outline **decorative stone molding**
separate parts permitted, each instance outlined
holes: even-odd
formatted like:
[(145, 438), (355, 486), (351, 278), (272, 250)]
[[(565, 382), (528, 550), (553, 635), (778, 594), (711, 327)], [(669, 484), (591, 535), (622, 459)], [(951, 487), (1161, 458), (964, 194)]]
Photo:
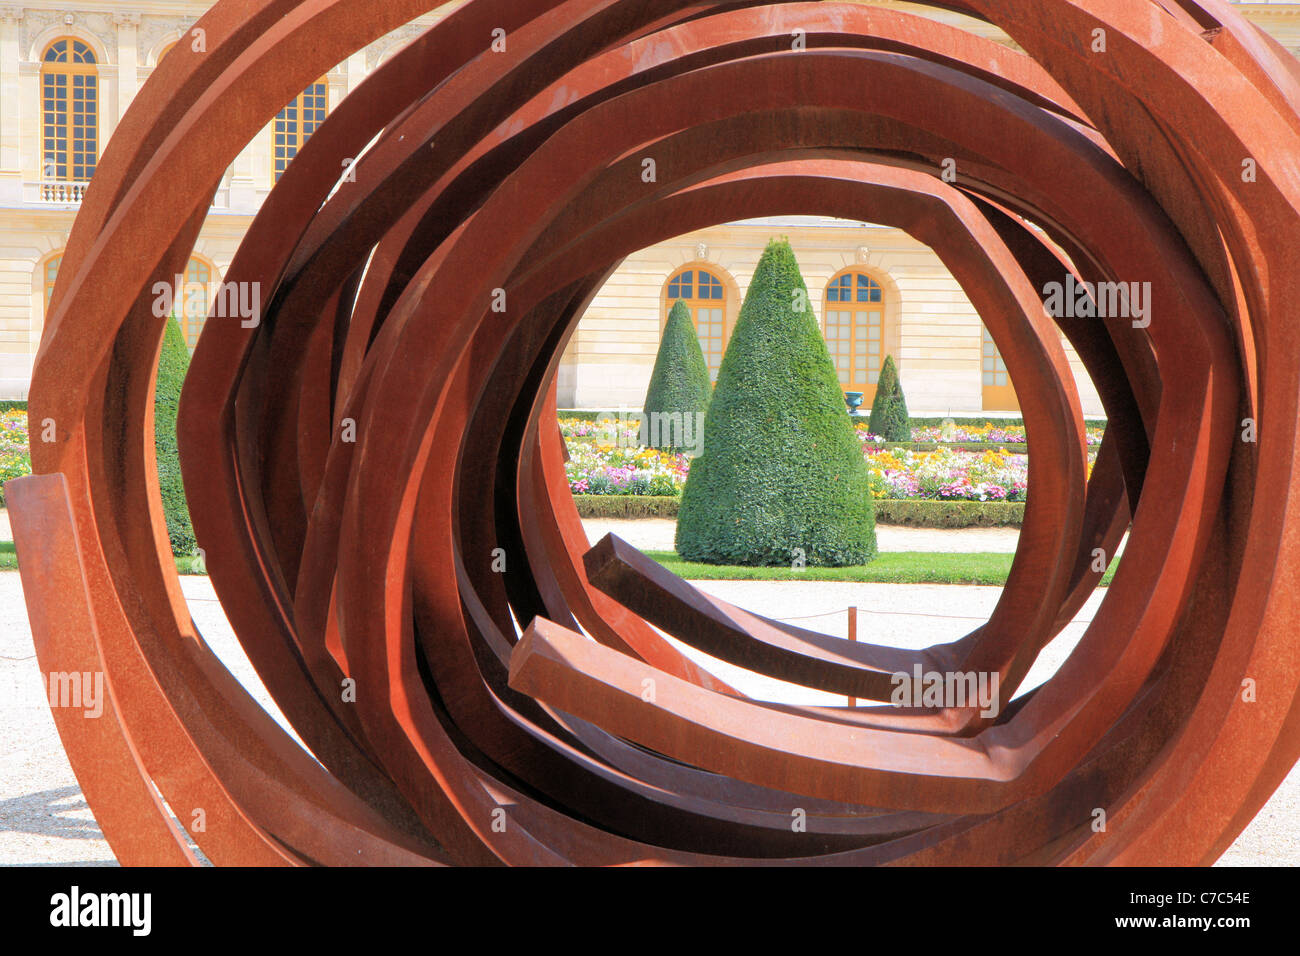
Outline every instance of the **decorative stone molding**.
[(387, 55), (406, 45), (427, 30), (428, 24), (406, 24), (367, 47), (365, 51), (367, 73), (372, 72)]
[(102, 44), (105, 50), (110, 51), (116, 56), (118, 30), (115, 25), (115, 15), (89, 14), (84, 17), (84, 27), (94, 34)]
[(24, 53), (31, 48), (37, 37), (50, 26), (53, 21), (49, 16), (27, 12), (21, 20), (23, 26), (22, 37), (22, 49)]
[(111, 14), (111, 22), (120, 29), (137, 29), (141, 26), (142, 20), (142, 15), (137, 12), (119, 12)]
[(143, 16), (138, 32), (138, 48), (142, 51), (154, 52), (165, 41), (173, 39), (178, 40), (186, 34), (192, 21), (178, 17), (149, 16)]
[(92, 15), (88, 17), (73, 14), (37, 16), (31, 10), (22, 20), (22, 38), (19, 55), (26, 60), (39, 61), (49, 43), (61, 36), (72, 36), (93, 48), (99, 66), (116, 62), (116, 31), (110, 26), (106, 17)]
[(0, 6), (0, 21), (13, 22), (21, 23), (25, 16), (25, 12), (22, 7), (14, 6)]
[(705, 260), (708, 258), (709, 250), (708, 244), (704, 242), (700, 242), (695, 246), (696, 259)]

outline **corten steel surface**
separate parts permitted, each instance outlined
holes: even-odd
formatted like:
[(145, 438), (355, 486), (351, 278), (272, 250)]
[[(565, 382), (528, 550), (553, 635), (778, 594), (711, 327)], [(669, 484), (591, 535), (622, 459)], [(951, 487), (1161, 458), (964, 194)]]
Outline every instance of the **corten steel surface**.
[[(206, 52), (177, 46), (138, 95), (98, 167), (64, 257), (34, 375), (29, 414), (56, 422), (57, 440), (32, 447), (36, 476), (11, 485), (13, 523), (42, 670), (103, 671), (110, 691), (103, 721), (55, 713), (75, 771), (115, 853), (126, 864), (196, 862), (167, 815), (207, 814), (196, 842), (215, 863), (833, 863), (1208, 863), (1224, 852), (1300, 754), (1299, 481), (1300, 326), (1288, 317), (1300, 290), (1290, 251), (1300, 246), (1300, 72), (1289, 55), (1220, 0), (948, 0), (940, 5), (1001, 25), (1027, 55), (912, 15), (843, 4), (624, 0), (471, 0), (378, 69), (319, 128), (266, 200), (225, 279), (258, 285), (265, 307), (255, 328), (214, 312), (208, 319), (181, 397), (181, 455), (193, 520), (218, 595), (251, 661), (312, 755), (268, 718), (211, 653), (189, 619), (167, 546), (153, 461), (152, 385), (161, 335), (152, 288), (182, 271), (223, 170), (285, 103), (338, 61), (436, 4), (414, 0), (226, 0), (205, 15)], [(958, 642), (913, 652), (846, 642), (768, 621), (701, 594), (613, 539), (590, 548), (566, 485), (553, 386), (561, 350), (589, 301), (626, 254), (713, 222), (795, 212), (895, 224), (933, 247), (970, 295), (1010, 366), (1033, 447), (1030, 502), (1012, 575), (991, 620)], [(796, 707), (751, 700), (683, 656), (656, 630), (755, 671), (875, 702), (859, 708)], [(888, 706), (889, 673), (922, 668), (997, 673), (1000, 710)], [(1070, 274), (1082, 281), (1151, 283), (1150, 321), (1046, 317), (1040, 289)], [(1031, 663), (1095, 588), (1094, 548), (1110, 555), (1129, 530), (1125, 559), (1079, 646), (1049, 682), (1011, 702)], [(1112, 424), (1088, 477), (1082, 415), (1057, 327), (1088, 367)]]

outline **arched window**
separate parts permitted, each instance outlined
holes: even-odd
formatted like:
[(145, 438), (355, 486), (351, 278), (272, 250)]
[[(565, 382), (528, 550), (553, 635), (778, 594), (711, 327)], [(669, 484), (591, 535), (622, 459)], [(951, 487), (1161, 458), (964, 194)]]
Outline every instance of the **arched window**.
[(285, 107), (275, 118), (273, 148), (274, 176), (277, 182), (298, 151), (326, 118), (328, 103), (327, 82), (323, 79), (308, 87), (303, 93)]
[(184, 288), (182, 294), (174, 305), (173, 314), (180, 322), (187, 346), (192, 353), (195, 348), (209, 311), (212, 270), (208, 264), (197, 258), (191, 258), (187, 265)]
[(678, 300), (684, 301), (690, 309), (710, 375), (710, 379), (715, 382), (726, 347), (726, 291), (722, 280), (705, 269), (689, 268), (675, 274), (668, 282), (667, 307), (670, 312)]
[(864, 402), (869, 405), (874, 395), (885, 353), (885, 297), (881, 285), (863, 272), (847, 271), (833, 278), (827, 287), (824, 314), (825, 338), (842, 388), (846, 391), (864, 392)]
[(59, 268), (62, 260), (62, 254), (52, 257), (46, 261), (44, 269), (44, 295), (45, 311), (48, 315)]
[(1018, 400), (1011, 384), (1007, 367), (988, 329), (981, 324), (982, 338), (982, 406), (984, 410), (1014, 411), (1019, 409)]
[(88, 182), (94, 173), (98, 154), (98, 78), (95, 54), (87, 45), (73, 38), (62, 38), (51, 44), (44, 55), (41, 69), (43, 164), (44, 180), (59, 182)]
[(178, 41), (173, 41), (165, 46), (159, 53), (155, 65), (156, 65), (161, 63), (164, 57), (176, 47)]

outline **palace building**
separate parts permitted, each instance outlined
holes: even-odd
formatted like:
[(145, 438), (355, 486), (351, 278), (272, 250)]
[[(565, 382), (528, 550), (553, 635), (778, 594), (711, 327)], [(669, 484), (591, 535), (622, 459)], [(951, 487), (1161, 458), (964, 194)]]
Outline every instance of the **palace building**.
[[(597, 295), (564, 352), (557, 386), (563, 408), (638, 408), (644, 397), (667, 312), (681, 298), (691, 309), (709, 367), (715, 376), (758, 258), (770, 237), (787, 236), (795, 251), (844, 390), (863, 392), (869, 403), (883, 357), (893, 355), (913, 414), (1016, 414), (1017, 400), (998, 350), (962, 289), (932, 250), (898, 229), (807, 215), (719, 224), (629, 255)], [(211, 3), (206, 0), (84, 0), (68, 3), (37, 1), (0, 6), (0, 399), (25, 399), (51, 293), (73, 221), (100, 155), (135, 95), (173, 45), (191, 42), (192, 29)], [(390, 55), (460, 3), (452, 3), (405, 26), (332, 68), (279, 113), (225, 172), (189, 263), (178, 312), (191, 348), (197, 342), (212, 297), (261, 203), (301, 146), (343, 97)], [(1246, 16), (1293, 52), (1300, 51), (1300, 3), (1237, 3)], [(984, 23), (889, 0), (872, 4), (942, 19), (1010, 46), (1009, 39)], [(1086, 414), (1102, 413), (1097, 394), (1067, 345)]]

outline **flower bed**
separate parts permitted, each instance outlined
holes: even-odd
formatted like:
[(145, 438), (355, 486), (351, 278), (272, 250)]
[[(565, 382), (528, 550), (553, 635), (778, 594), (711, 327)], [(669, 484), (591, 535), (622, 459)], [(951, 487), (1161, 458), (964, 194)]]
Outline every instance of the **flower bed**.
[[(916, 443), (989, 444), (995, 445), (1022, 444), (1026, 442), (1026, 428), (1022, 425), (1005, 425), (989, 422), (982, 425), (957, 425), (947, 430), (940, 426), (914, 426), (911, 431), (911, 442)], [(855, 430), (864, 444), (879, 446), (885, 444), (884, 438), (870, 434), (867, 420), (854, 421)], [(1105, 431), (1104, 427), (1087, 427), (1086, 432), (1087, 443), (1091, 446), (1100, 445)]]
[[(973, 451), (941, 444), (920, 448), (886, 446), (867, 434), (864, 427), (858, 429), (872, 477), (872, 495), (876, 500), (919, 501), (1024, 502), (1028, 484), (1028, 455), (996, 447)], [(561, 420), (560, 425), (571, 455), (566, 470), (572, 494), (584, 496), (638, 496), (671, 497), (680, 495), (690, 468), (690, 457), (637, 446), (638, 430), (635, 423), (601, 423), (577, 420)], [(993, 435), (1011, 439), (1024, 437), (1023, 426), (1004, 429), (976, 428), (958, 432), (973, 445), (994, 443)], [(936, 429), (914, 429), (914, 437), (923, 438)], [(1091, 429), (1088, 438), (1100, 441), (1100, 430)]]
[(561, 435), (566, 439), (571, 451), (578, 443), (592, 443), (619, 446), (626, 448), (636, 446), (640, 440), (640, 426), (638, 421), (634, 418), (617, 421), (609, 419), (598, 421), (565, 418), (559, 420)]
[(899, 449), (879, 450), (863, 447), (871, 471), (873, 496), (878, 499), (914, 500), (1024, 501), (1028, 483), (1028, 456), (994, 450), (978, 453), (948, 450), (921, 452)]
[(671, 454), (648, 448), (607, 447), (591, 442), (569, 441), (570, 460), (565, 467), (571, 492), (576, 495), (620, 495), (679, 496), (689, 470), (689, 459), (683, 454)]
[(31, 465), (28, 438), (27, 415), (25, 411), (11, 410), (0, 415), (0, 504), (4, 503), (3, 483), (14, 478), (25, 476), (31, 473)]
[[(878, 450), (865, 445), (864, 454), (871, 469), (873, 498), (880, 499), (909, 500), (1024, 501), (1028, 482), (1028, 456), (992, 449), (980, 453), (945, 449), (926, 452), (895, 448)], [(566, 470), (570, 488), (574, 495), (644, 495), (661, 497), (680, 495), (689, 471), (690, 459), (684, 455), (663, 453), (653, 449), (605, 447), (589, 442), (572, 442)]]

